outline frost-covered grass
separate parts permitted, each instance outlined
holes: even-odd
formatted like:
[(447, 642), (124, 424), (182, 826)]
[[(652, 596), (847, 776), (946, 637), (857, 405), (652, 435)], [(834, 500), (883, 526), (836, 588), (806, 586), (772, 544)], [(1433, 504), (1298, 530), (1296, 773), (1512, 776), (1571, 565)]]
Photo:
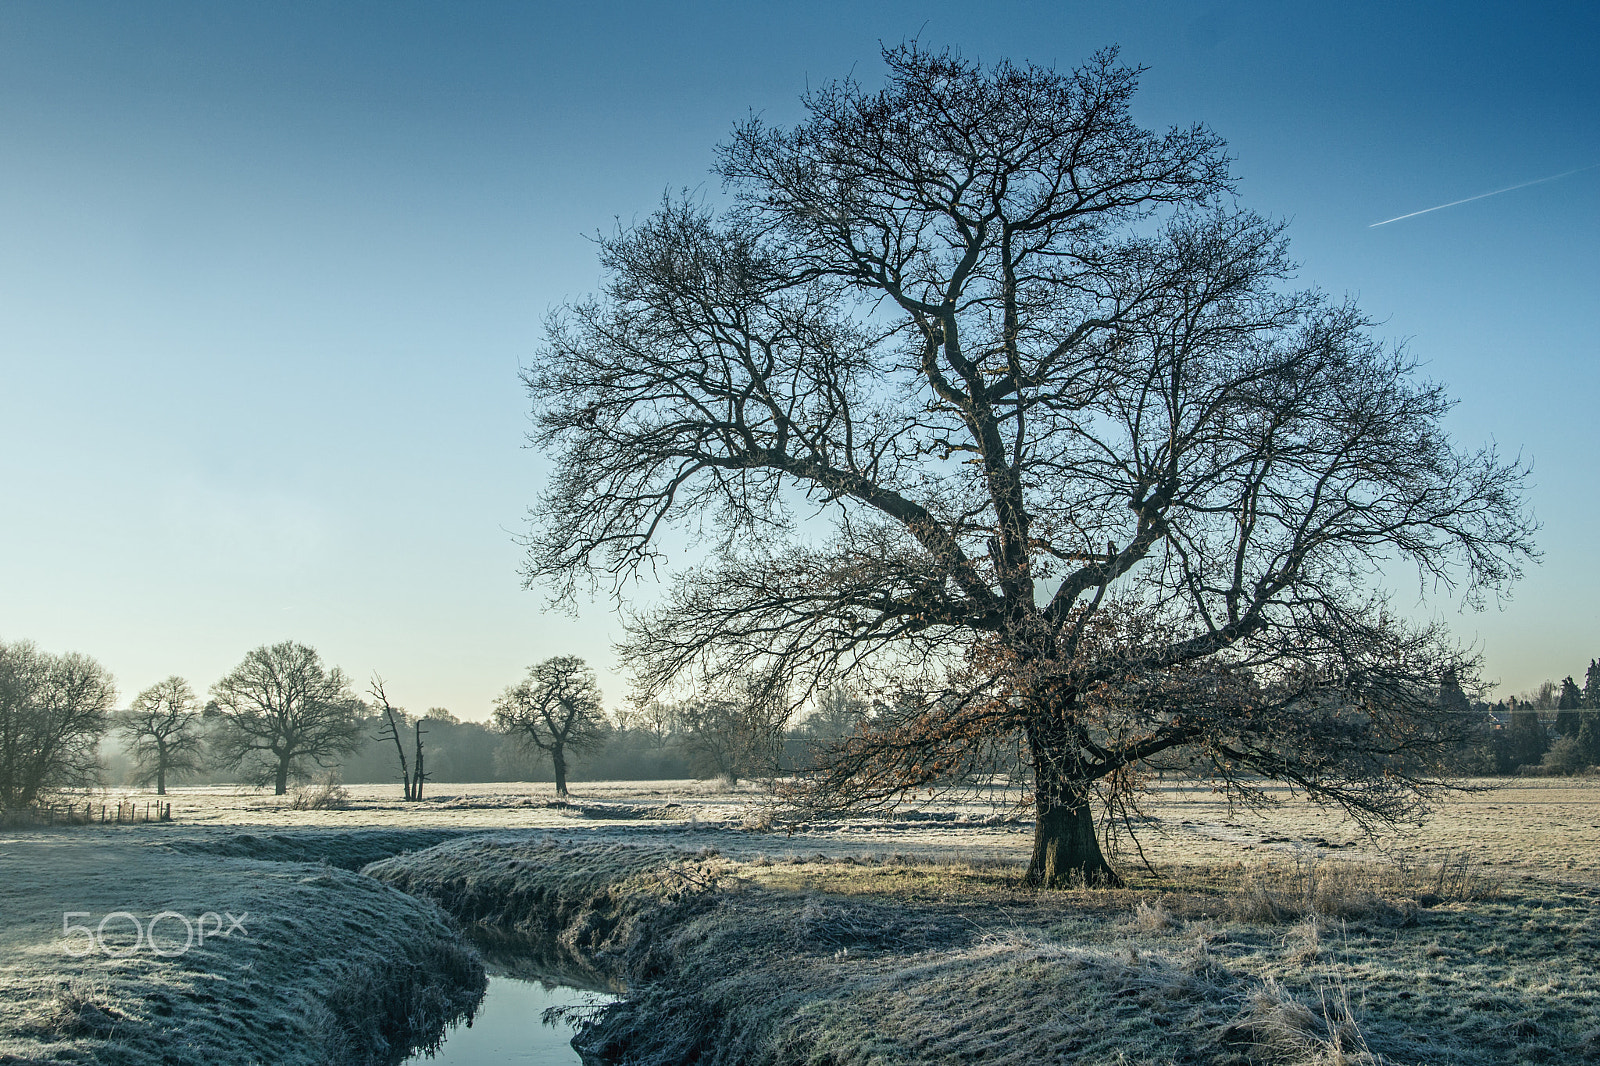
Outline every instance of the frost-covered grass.
[[(605, 828), (638, 838), (663, 836), (675, 840), (699, 831), (720, 848), (773, 853), (879, 853), (958, 854), (964, 859), (1019, 864), (1026, 861), (1030, 823), (1009, 818), (1016, 795), (999, 789), (986, 799), (942, 800), (899, 819), (835, 818), (793, 823), (758, 807), (765, 795), (757, 784), (727, 790), (709, 781), (577, 782), (570, 804), (557, 804), (549, 783), (438, 784), (423, 803), (403, 803), (397, 785), (351, 785), (346, 809), (293, 811), (290, 798), (254, 790), (217, 786), (171, 789), (174, 823), (137, 827), (155, 840), (219, 833), (349, 828), (528, 830), (563, 832)], [(1369, 838), (1345, 818), (1276, 789), (1281, 805), (1259, 812), (1233, 808), (1205, 788), (1168, 782), (1142, 803), (1151, 820), (1139, 824), (1142, 844), (1154, 863), (1203, 865), (1311, 852), (1373, 860), (1396, 858), (1419, 864), (1437, 863), (1469, 848), (1480, 865), (1496, 870), (1589, 881), (1600, 879), (1600, 780), (1555, 778), (1467, 782), (1492, 789), (1448, 796), (1428, 823)], [(95, 801), (144, 803), (155, 798), (149, 791), (115, 790)], [(1118, 860), (1121, 867), (1138, 866), (1131, 849)], [(718, 830), (743, 835), (741, 843)]]
[[(412, 1043), (433, 1040), (443, 1025), (475, 1004), (484, 986), (484, 967), (433, 906), (337, 866), (193, 854), (147, 843), (138, 830), (103, 831), (81, 829), (31, 832), (0, 839), (0, 1062), (90, 1062), (174, 1066), (206, 1064), (391, 1062)], [(182, 922), (169, 916), (158, 925), (160, 955), (137, 942), (131, 920), (113, 917), (103, 929), (104, 953), (99, 947), (75, 958), (93, 943), (82, 933), (63, 937), (65, 912), (86, 912), (65, 920), (94, 930), (108, 913), (127, 912), (142, 923), (167, 910), (194, 921), (210, 911), (205, 941), (180, 952), (189, 937)]]
[(216, 834), (195, 838), (174, 838), (166, 845), (182, 854), (210, 855), (275, 862), (321, 863), (347, 870), (358, 870), (369, 863), (403, 852), (429, 847), (450, 839), (473, 834), (473, 830), (439, 829), (350, 828), (346, 829), (304, 829)]
[(628, 990), (579, 1037), (589, 1054), (645, 1066), (685, 1063), (864, 1064), (913, 1062), (1082, 1063), (1567, 1063), (1600, 1057), (1600, 981), (1596, 978), (1600, 893), (1533, 881), (1508, 884), (1463, 867), (1381, 866), (1310, 860), (1161, 870), (1120, 891), (1030, 892), (992, 865), (862, 857), (735, 860), (707, 851), (486, 837), (375, 863), (366, 872), (524, 943), (527, 950), (588, 967)]
[[(1550, 779), (1455, 797), (1422, 829), (1366, 839), (1347, 822), (1293, 799), (1265, 814), (1234, 810), (1207, 792), (1168, 786), (1149, 802), (1141, 836), (1154, 876), (1127, 850), (1117, 860), (1131, 887), (1114, 891), (1032, 893), (1019, 884), (1031, 827), (1002, 804), (944, 801), (905, 817), (784, 820), (751, 785), (730, 791), (699, 782), (580, 783), (570, 804), (555, 804), (549, 785), (439, 786), (424, 804), (403, 804), (396, 786), (353, 786), (343, 810), (293, 810), (286, 799), (236, 788), (175, 790), (172, 824), (0, 830), (0, 1062), (382, 1062), (387, 1042), (427, 1027), (467, 998), (480, 972), (429, 898), (529, 972), (626, 987), (629, 996), (586, 1034), (591, 1048), (627, 1049), (642, 1066), (681, 1061), (832, 1064), (910, 1061), (1260, 1063), (1490, 1063), (1599, 1061), (1600, 793), (1594, 782)], [(130, 912), (250, 910), (250, 941), (213, 939), (181, 958), (71, 959), (61, 951), (62, 911)], [(144, 793), (110, 793), (104, 799), (143, 802)]]

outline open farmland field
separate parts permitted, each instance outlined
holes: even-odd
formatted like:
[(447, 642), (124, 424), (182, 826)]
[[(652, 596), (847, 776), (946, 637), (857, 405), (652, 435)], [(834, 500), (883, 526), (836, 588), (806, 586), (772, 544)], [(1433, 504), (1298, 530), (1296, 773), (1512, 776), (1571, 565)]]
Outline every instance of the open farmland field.
[[(471, 1001), (482, 980), (448, 927), (498, 931), (495, 942), (631, 993), (582, 1037), (594, 1055), (667, 1065), (722, 1046), (738, 1061), (807, 1062), (802, 1049), (833, 1047), (838, 1062), (974, 1060), (1108, 1062), (1568, 1062), (1600, 1057), (1600, 787), (1592, 780), (1538, 779), (1456, 796), (1424, 827), (1367, 839), (1349, 822), (1289, 798), (1270, 813), (1232, 811), (1209, 792), (1170, 788), (1151, 798), (1139, 836), (1153, 873), (1125, 845), (1117, 860), (1130, 881), (1124, 890), (1030, 892), (1018, 884), (1031, 828), (1001, 802), (946, 802), (896, 817), (786, 823), (765, 810), (761, 790), (680, 781), (579, 784), (565, 807), (542, 785), (441, 786), (423, 803), (400, 803), (396, 787), (352, 786), (343, 809), (293, 810), (288, 799), (233, 789), (174, 789), (172, 823), (0, 830), (0, 1062), (382, 1062)], [(250, 912), (248, 937), (213, 938), (183, 955), (69, 956), (62, 913), (153, 913)], [(378, 1009), (398, 981), (412, 1005), (406, 1024)]]
[[(522, 830), (663, 834), (672, 839), (711, 839), (738, 852), (846, 854), (865, 851), (1026, 863), (1031, 824), (1014, 818), (1013, 796), (997, 789), (989, 799), (935, 802), (892, 819), (862, 817), (793, 822), (766, 812), (764, 790), (753, 784), (730, 789), (702, 781), (578, 782), (568, 804), (557, 803), (548, 783), (439, 785), (419, 804), (400, 801), (398, 786), (347, 785), (349, 800), (337, 809), (293, 810), (293, 797), (234, 787), (172, 788), (173, 823), (134, 827), (141, 840), (194, 839), (250, 827), (328, 829), (353, 827), (458, 830)], [(1497, 875), (1591, 882), (1600, 877), (1600, 777), (1470, 781), (1478, 790), (1449, 796), (1426, 824), (1367, 837), (1351, 820), (1276, 789), (1280, 804), (1261, 812), (1234, 808), (1202, 787), (1162, 787), (1141, 805), (1151, 820), (1138, 827), (1139, 840), (1152, 864), (1193, 865), (1302, 854), (1427, 865), (1469, 853), (1472, 863)], [(114, 790), (95, 802), (144, 804), (155, 800), (150, 791)], [(1120, 865), (1135, 871), (1138, 859), (1125, 849)]]

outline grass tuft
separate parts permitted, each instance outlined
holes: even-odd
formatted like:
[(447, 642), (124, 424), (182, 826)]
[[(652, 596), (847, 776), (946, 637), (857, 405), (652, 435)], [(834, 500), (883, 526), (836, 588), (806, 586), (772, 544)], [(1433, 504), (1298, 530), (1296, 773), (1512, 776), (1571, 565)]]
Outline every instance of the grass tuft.
[(1280, 1066), (1376, 1066), (1382, 1061), (1370, 1050), (1352, 1011), (1344, 985), (1321, 986), (1314, 1007), (1295, 996), (1270, 977), (1248, 997), (1246, 1009), (1222, 1035), (1223, 1042), (1248, 1045), (1251, 1059)]
[(107, 1039), (113, 1036), (120, 1025), (126, 1022), (126, 1015), (111, 1004), (112, 994), (106, 986), (82, 980), (67, 983), (29, 1018), (29, 1026), (38, 1036), (47, 1041), (91, 1037)]
[(1132, 922), (1132, 927), (1142, 933), (1151, 934), (1164, 932), (1176, 928), (1176, 923), (1167, 908), (1164, 900), (1157, 898), (1151, 901), (1141, 900), (1135, 904)]
[(1363, 863), (1301, 856), (1289, 861), (1271, 861), (1250, 866), (1236, 865), (1228, 915), (1243, 922), (1291, 923), (1314, 917), (1342, 919), (1381, 918), (1404, 926), (1414, 921), (1419, 909), (1449, 902), (1481, 901), (1493, 898), (1499, 886), (1476, 869), (1465, 856), (1447, 858), (1435, 869), (1391, 863)]

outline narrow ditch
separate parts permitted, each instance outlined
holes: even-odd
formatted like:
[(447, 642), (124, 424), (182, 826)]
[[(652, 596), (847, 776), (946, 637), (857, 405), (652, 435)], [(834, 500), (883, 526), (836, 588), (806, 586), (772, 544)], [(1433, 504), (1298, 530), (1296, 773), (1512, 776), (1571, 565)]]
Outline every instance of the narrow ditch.
[(572, 1045), (575, 1024), (617, 997), (611, 994), (546, 980), (515, 976), (491, 967), (487, 989), (469, 1017), (450, 1025), (435, 1044), (417, 1050), (403, 1062), (408, 1066), (547, 1066), (577, 1066), (582, 1060)]

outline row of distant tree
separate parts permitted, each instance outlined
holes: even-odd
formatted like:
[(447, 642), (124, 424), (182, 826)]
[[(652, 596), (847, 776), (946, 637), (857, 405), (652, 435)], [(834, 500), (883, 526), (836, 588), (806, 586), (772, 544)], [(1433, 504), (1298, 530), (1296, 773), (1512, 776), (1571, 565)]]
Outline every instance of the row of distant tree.
[(735, 685), (725, 697), (661, 703), (607, 715), (594, 673), (579, 657), (559, 656), (538, 663), (497, 699), (491, 722), (463, 721), (439, 706), (416, 716), (391, 703), (381, 678), (375, 678), (362, 699), (343, 670), (325, 667), (316, 649), (292, 641), (255, 648), (202, 699), (186, 679), (174, 676), (149, 686), (118, 711), (114, 681), (104, 666), (84, 654), (50, 654), (23, 640), (0, 644), (0, 808), (27, 807), (50, 790), (116, 783), (153, 787), (163, 795), (172, 784), (239, 782), (287, 791), (290, 784), (332, 771), (349, 783), (399, 782), (407, 798), (420, 798), (427, 782), (552, 780), (564, 796), (569, 779), (651, 779), (696, 776), (739, 780), (806, 763), (811, 742), (848, 734), (873, 711), (868, 702), (840, 688), (825, 692), (798, 728), (791, 728), (786, 704), (762, 696), (754, 685)]
[(210, 688), (210, 700), (202, 705), (190, 683), (173, 675), (138, 693), (125, 710), (115, 710), (116, 688), (109, 670), (88, 655), (46, 653), (27, 640), (0, 644), (0, 808), (27, 807), (51, 790), (87, 786), (103, 781), (106, 772), (99, 753), (109, 733), (125, 740), (134, 782), (153, 784), (164, 794), (169, 783), (207, 772), (227, 772), (254, 783), (274, 783), (280, 795), (292, 779), (329, 765), (360, 747), (363, 731), (363, 707), (342, 670), (325, 668), (315, 649), (291, 642), (259, 647)]
[[(155, 787), (160, 794), (176, 782), (270, 784), (283, 795), (291, 783), (332, 771), (349, 783), (400, 782), (407, 798), (420, 798), (427, 782), (551, 780), (564, 796), (570, 780), (708, 778), (736, 781), (809, 766), (817, 745), (849, 735), (882, 709), (841, 686), (823, 692), (803, 718), (792, 720), (787, 700), (746, 678), (718, 696), (605, 712), (594, 672), (577, 656), (559, 656), (538, 663), (497, 699), (490, 722), (463, 721), (442, 707), (415, 716), (392, 704), (379, 677), (360, 698), (342, 669), (325, 667), (315, 649), (291, 641), (258, 647), (211, 687), (205, 702), (182, 677), (170, 677), (141, 691), (120, 711), (110, 672), (87, 655), (44, 653), (30, 642), (0, 643), (0, 808), (26, 807), (50, 790), (114, 782)], [(1571, 676), (1499, 702), (1472, 701), (1451, 675), (1441, 685), (1440, 701), (1480, 725), (1468, 740), (1448, 754), (1444, 769), (1462, 774), (1575, 773), (1600, 764), (1600, 660), (1590, 661), (1582, 687)]]
[(1534, 689), (1493, 703), (1469, 700), (1451, 677), (1441, 686), (1441, 699), (1450, 709), (1471, 710), (1481, 727), (1473, 738), (1450, 755), (1447, 767), (1455, 772), (1475, 774), (1574, 774), (1600, 765), (1600, 660), (1590, 660), (1582, 686), (1570, 675), (1558, 682), (1549, 679)]

